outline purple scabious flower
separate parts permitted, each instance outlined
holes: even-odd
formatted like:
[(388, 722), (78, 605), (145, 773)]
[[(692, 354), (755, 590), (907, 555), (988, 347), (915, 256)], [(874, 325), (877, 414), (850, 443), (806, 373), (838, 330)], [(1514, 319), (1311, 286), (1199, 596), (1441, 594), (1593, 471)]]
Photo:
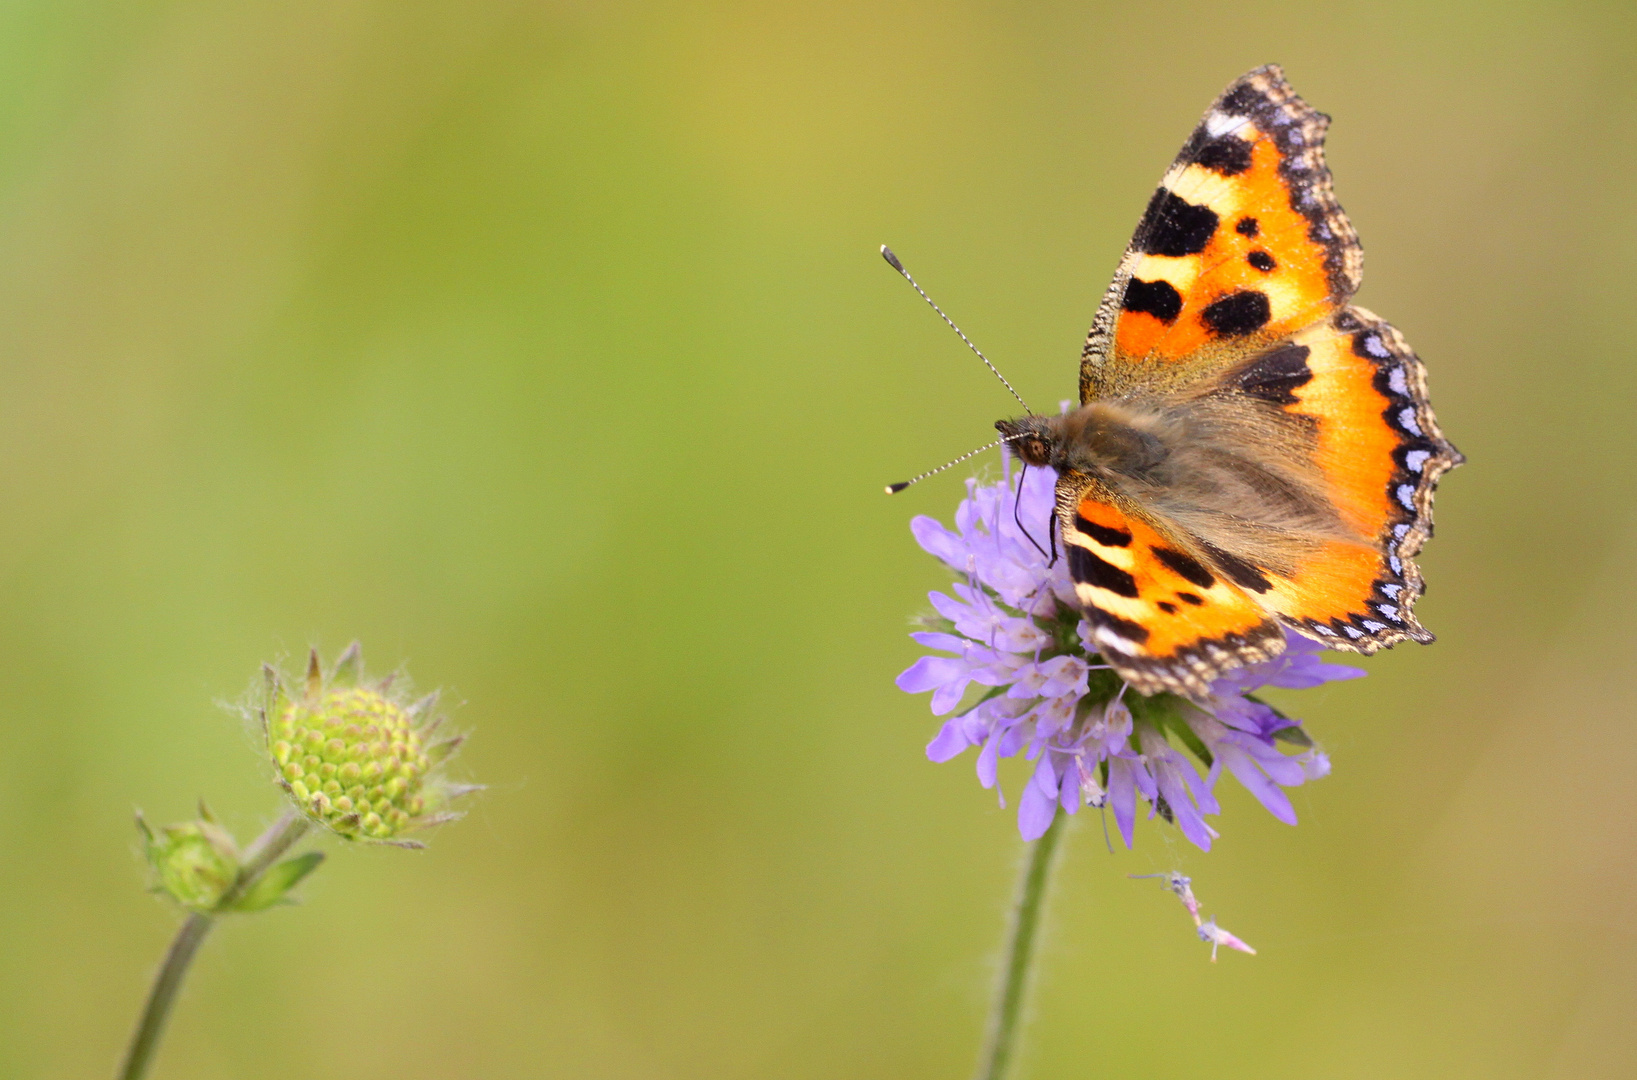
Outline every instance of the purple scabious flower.
[(997, 786), (998, 760), (1020, 755), (1037, 763), (1018, 801), (1018, 828), (1027, 841), (1043, 835), (1060, 808), (1073, 815), (1083, 804), (1111, 808), (1124, 842), (1131, 847), (1139, 800), (1205, 851), (1218, 834), (1206, 819), (1221, 811), (1213, 790), (1226, 770), (1280, 821), (1295, 825), (1296, 816), (1285, 790), (1329, 773), (1329, 762), (1296, 722), (1253, 696), (1262, 687), (1303, 688), (1364, 675), (1360, 669), (1320, 662), (1321, 645), (1288, 631), (1286, 652), (1271, 660), (1235, 669), (1212, 682), (1209, 695), (1193, 701), (1166, 692), (1149, 697), (1133, 693), (1101, 659), (1078, 607), (1064, 558), (1053, 564), (1017, 522), (1053, 522), (1056, 474), (1037, 467), (1014, 479), (1009, 470), (1001, 483), (969, 481), (952, 529), (927, 516), (915, 517), (910, 526), (918, 543), (962, 577), (948, 591), (929, 594), (934, 612), (911, 637), (936, 653), (920, 658), (897, 678), (897, 686), (910, 693), (931, 692), (932, 712), (948, 718), (926, 749), (930, 760), (943, 763), (977, 747), (977, 774), (984, 788)]

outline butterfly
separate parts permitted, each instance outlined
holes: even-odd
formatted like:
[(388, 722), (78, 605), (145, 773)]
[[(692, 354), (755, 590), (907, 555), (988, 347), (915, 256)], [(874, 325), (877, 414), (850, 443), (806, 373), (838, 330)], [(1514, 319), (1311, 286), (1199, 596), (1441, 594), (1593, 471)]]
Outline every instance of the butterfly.
[(1154, 193), (1095, 316), (1081, 357), (1078, 410), (998, 421), (996, 427), (1024, 463), (1056, 469), (1056, 518), (1074, 588), (1101, 655), (1136, 691), (1201, 697), (1224, 672), (1283, 652), (1285, 627), (1337, 649), (1367, 654), (1402, 641), (1431, 642), (1412, 610), (1424, 586), (1415, 558), (1432, 531), (1432, 501), (1438, 477), (1465, 459), (1441, 433), (1428, 399), (1423, 365), (1395, 328), (1349, 300), (1361, 283), (1362, 248), (1334, 194), (1322, 147), (1330, 118), (1306, 105), (1271, 64), (1237, 79), (1211, 106)]

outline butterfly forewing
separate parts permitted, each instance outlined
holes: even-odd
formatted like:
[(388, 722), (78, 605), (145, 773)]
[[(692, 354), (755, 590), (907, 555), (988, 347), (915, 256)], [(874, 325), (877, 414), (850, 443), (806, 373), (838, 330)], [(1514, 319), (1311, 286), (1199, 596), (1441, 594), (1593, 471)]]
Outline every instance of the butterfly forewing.
[(1322, 146), (1330, 118), (1308, 106), (1285, 82), (1279, 67), (1269, 65), (1241, 77), (1212, 105), (1157, 188), (1098, 312), (1082, 354), (1081, 402), (1127, 392), (1150, 364), (1196, 367), (1223, 353), (1235, 358), (1321, 319), (1340, 307), (1358, 286), (1363, 256), (1351, 225), (1334, 198)]

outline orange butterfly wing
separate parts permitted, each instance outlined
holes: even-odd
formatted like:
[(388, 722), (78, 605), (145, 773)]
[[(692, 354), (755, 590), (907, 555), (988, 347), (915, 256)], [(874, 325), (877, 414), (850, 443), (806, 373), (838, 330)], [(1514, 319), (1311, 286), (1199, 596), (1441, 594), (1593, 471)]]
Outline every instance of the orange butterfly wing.
[(1285, 388), (1285, 411), (1309, 419), (1316, 433), (1315, 463), (1323, 474), (1326, 491), (1344, 523), (1361, 539), (1357, 544), (1331, 540), (1291, 576), (1268, 575), (1272, 587), (1257, 599), (1286, 623), (1331, 645), (1368, 653), (1403, 640), (1432, 641), (1412, 611), (1424, 585), (1414, 558), (1432, 532), (1432, 498), (1439, 476), (1465, 459), (1442, 435), (1427, 396), (1424, 366), (1396, 329), (1363, 308), (1351, 307), (1293, 337), (1292, 345), (1306, 351), (1302, 370), (1293, 370)]
[(1359, 285), (1363, 256), (1355, 233), (1333, 195), (1322, 146), (1330, 118), (1310, 107), (1289, 87), (1277, 65), (1252, 71), (1229, 87), (1206, 114), (1154, 194), (1098, 312), (1082, 355), (1081, 402), (1118, 394), (1149, 374), (1150, 366), (1206, 363), (1221, 351), (1250, 352), (1320, 320), (1341, 307)]
[(1209, 681), (1226, 668), (1270, 658), (1284, 649), (1283, 637), (1275, 621), (1245, 591), (1206, 565), (1192, 544), (1160, 522), (1150, 520), (1135, 507), (1122, 508), (1115, 495), (1090, 478), (1064, 475), (1058, 483), (1074, 490), (1073, 500), (1059, 503), (1076, 508), (1061, 523), (1069, 571), (1099, 651), (1132, 687), (1149, 694), (1165, 690), (1194, 695), (1205, 694)]

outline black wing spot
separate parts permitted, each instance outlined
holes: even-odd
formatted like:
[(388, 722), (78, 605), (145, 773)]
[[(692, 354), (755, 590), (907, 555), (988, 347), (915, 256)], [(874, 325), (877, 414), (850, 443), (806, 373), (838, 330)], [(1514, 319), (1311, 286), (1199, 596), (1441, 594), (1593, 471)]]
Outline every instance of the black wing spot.
[(1098, 627), (1106, 629), (1134, 643), (1143, 644), (1149, 639), (1150, 631), (1140, 624), (1094, 608), (1095, 622)]
[(1205, 566), (1184, 552), (1164, 547), (1156, 546), (1150, 549), (1156, 557), (1172, 570), (1191, 583), (1201, 588), (1210, 588), (1215, 582), (1215, 578)]
[(1109, 563), (1087, 549), (1076, 545), (1065, 545), (1068, 549), (1070, 576), (1074, 581), (1088, 584), (1127, 598), (1137, 598), (1138, 591), (1134, 578), (1131, 574)]
[(1271, 272), (1277, 265), (1275, 259), (1266, 250), (1256, 249), (1247, 254), (1246, 258), (1251, 266), (1264, 273)]
[(1252, 165), (1252, 143), (1231, 134), (1212, 139), (1204, 127), (1196, 129), (1180, 156), (1186, 160), (1224, 176), (1235, 176), (1247, 171)]
[(1199, 606), (1204, 604), (1204, 599), (1196, 594), (1184, 591), (1176, 594), (1179, 599), (1192, 606)]
[(1108, 547), (1125, 547), (1131, 542), (1132, 536), (1130, 532), (1109, 527), (1093, 522), (1077, 514), (1074, 523), (1077, 530), (1085, 534), (1098, 543)]
[(1241, 558), (1214, 546), (1206, 544), (1206, 550), (1217, 567), (1230, 581), (1242, 588), (1259, 593), (1265, 593), (1271, 589), (1271, 583), (1261, 570), (1249, 562)]
[(1182, 298), (1176, 289), (1168, 282), (1161, 280), (1150, 282), (1134, 278), (1128, 281), (1123, 300), (1124, 310), (1150, 314), (1168, 324), (1177, 318), (1182, 308)]
[(1255, 217), (1245, 216), (1238, 221), (1235, 227), (1237, 233), (1247, 237), (1254, 237), (1259, 235), (1259, 222)]
[(1260, 291), (1248, 290), (1228, 294), (1208, 305), (1201, 313), (1201, 318), (1211, 332), (1220, 336), (1244, 336), (1254, 333), (1265, 325), (1271, 317), (1271, 308), (1269, 298)]
[(1168, 601), (1159, 601), (1156, 606), (1168, 614), (1175, 614), (1178, 610), (1176, 606)]
[(1305, 346), (1288, 343), (1258, 357), (1238, 373), (1234, 381), (1240, 390), (1248, 396), (1279, 405), (1288, 405), (1298, 402), (1292, 391), (1310, 382), (1314, 376), (1306, 363), (1311, 351)]
[(1140, 248), (1144, 253), (1175, 257), (1197, 254), (1203, 251), (1217, 228), (1220, 218), (1210, 208), (1189, 203), (1162, 186), (1152, 197), (1139, 226)]
[(1221, 99), (1217, 107), (1218, 111), (1234, 116), (1254, 114), (1265, 101), (1264, 95), (1248, 82), (1241, 84)]

